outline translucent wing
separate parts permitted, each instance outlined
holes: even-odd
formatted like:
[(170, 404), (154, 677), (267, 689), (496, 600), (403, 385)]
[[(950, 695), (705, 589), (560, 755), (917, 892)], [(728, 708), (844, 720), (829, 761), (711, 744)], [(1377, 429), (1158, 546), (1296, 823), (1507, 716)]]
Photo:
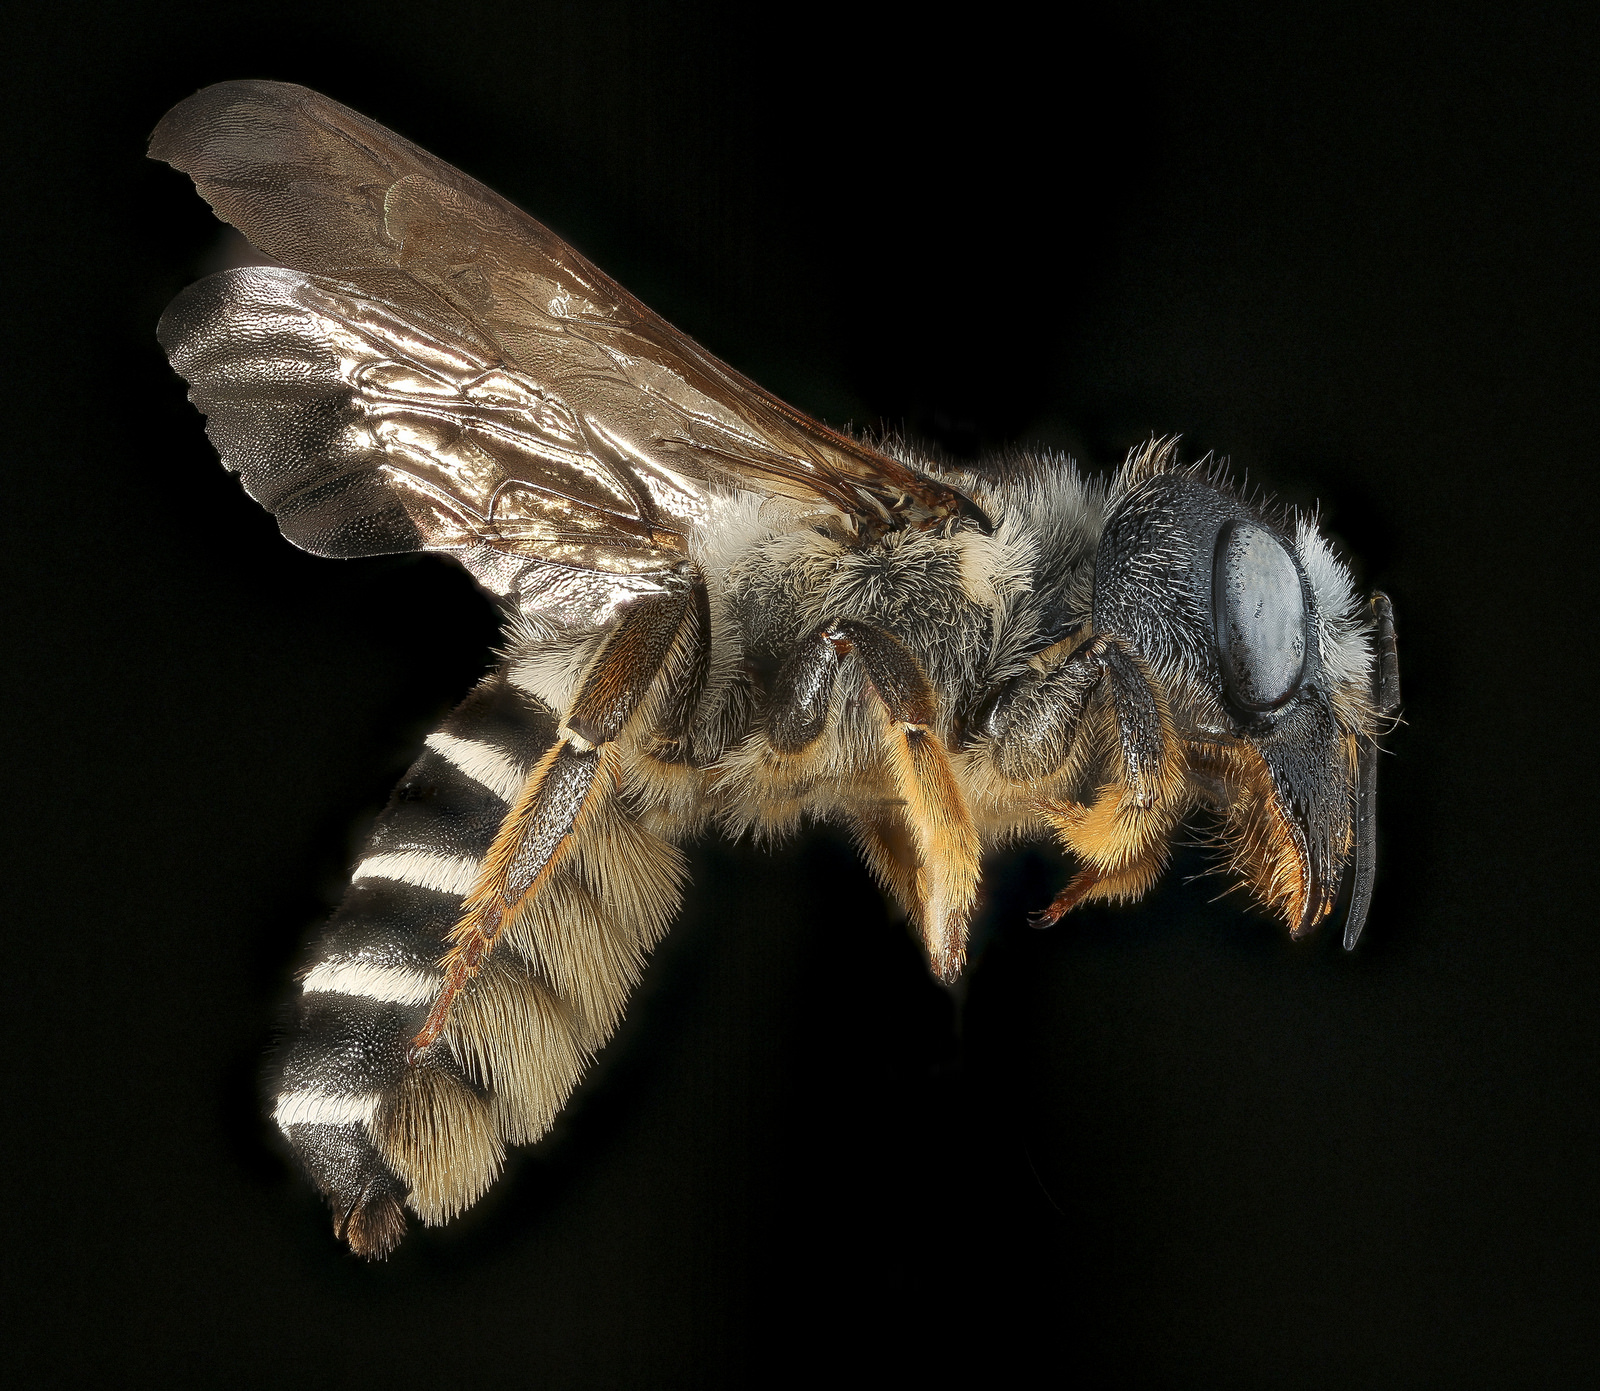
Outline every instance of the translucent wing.
[(530, 564), (625, 575), (658, 571), (676, 561), (716, 482), (827, 504), (877, 525), (929, 525), (975, 509), (962, 495), (796, 412), (725, 366), (639, 303), (536, 221), (448, 165), (333, 101), (293, 84), (238, 82), (215, 85), (178, 104), (156, 128), (149, 152), (189, 174), (214, 209), (280, 266), (226, 272), (189, 288), (164, 315), (160, 334), (224, 458), (300, 546), (339, 556), (424, 548), (452, 551), (499, 593), (528, 590)]
[[(424, 327), (415, 311), (404, 314), (337, 281), (284, 268), (257, 266), (212, 276), (188, 288), (168, 309), (157, 332), (176, 369), (191, 382), (191, 399), (208, 417), (208, 435), (251, 495), (274, 513), (286, 537), (315, 554), (344, 557), (430, 549), (454, 554), (486, 588), (527, 608), (577, 605), (593, 619), (632, 588), (624, 579), (662, 571), (681, 559), (685, 529), (706, 503), (702, 484), (628, 457), (608, 435), (518, 370), (493, 365), (478, 347), (444, 325)], [(586, 575), (605, 575), (612, 584), (585, 583)]]

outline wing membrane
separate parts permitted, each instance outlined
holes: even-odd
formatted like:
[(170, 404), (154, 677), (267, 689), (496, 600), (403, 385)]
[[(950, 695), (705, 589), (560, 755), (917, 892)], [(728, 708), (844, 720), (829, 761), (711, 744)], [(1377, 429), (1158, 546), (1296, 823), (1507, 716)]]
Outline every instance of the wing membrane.
[(208, 432), (227, 465), (239, 472), (248, 492), (276, 515), (288, 539), (315, 553), (340, 557), (422, 548), (453, 552), (464, 559), (481, 544), (513, 556), (611, 573), (659, 571), (680, 558), (682, 537), (659, 521), (689, 516), (703, 499), (694, 489), (658, 470), (651, 495), (625, 467), (601, 457), (594, 437), (567, 407), (519, 372), (485, 363), (478, 345), (454, 339), (442, 328), (427, 329), (336, 282), (275, 267), (252, 267), (209, 277), (184, 291), (165, 314), (157, 333), (208, 419)]
[(972, 508), (957, 492), (799, 414), (725, 366), (666, 324), (537, 222), (448, 165), (333, 101), (288, 83), (236, 82), (205, 89), (168, 112), (152, 137), (151, 154), (188, 173), (219, 215), (287, 269), (232, 271), (185, 291), (163, 320), (162, 336), (225, 457), (299, 545), (333, 555), (422, 546), (468, 554), (473, 547), (618, 574), (658, 570), (676, 560), (714, 482), (826, 503), (879, 525), (927, 525)]

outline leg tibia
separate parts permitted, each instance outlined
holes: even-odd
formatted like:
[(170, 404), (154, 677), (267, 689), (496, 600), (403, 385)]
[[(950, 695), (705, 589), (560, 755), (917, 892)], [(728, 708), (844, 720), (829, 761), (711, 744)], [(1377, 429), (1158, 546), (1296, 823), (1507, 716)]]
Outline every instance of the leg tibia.
[[(1068, 882), (1047, 908), (1031, 915), (1030, 920), (1035, 927), (1049, 927), (1081, 903), (1097, 900), (1130, 901), (1141, 897), (1159, 876), (1166, 863), (1168, 830), (1156, 835), (1133, 831), (1117, 847), (1111, 858), (1117, 867), (1109, 868), (1093, 859)], [(1053, 815), (1061, 840), (1070, 848), (1082, 853), (1074, 829), (1064, 825), (1068, 818)]]
[(1124, 785), (1109, 785), (1090, 805), (1049, 805), (1043, 809), (1063, 846), (1078, 858), (1084, 867), (1044, 912), (1034, 918), (1035, 925), (1048, 926), (1078, 904), (1096, 900), (1127, 901), (1139, 898), (1155, 882), (1166, 863), (1171, 838), (1182, 813), (1177, 787), (1161, 787), (1152, 806), (1138, 805)]
[(905, 822), (917, 854), (916, 916), (932, 969), (941, 980), (953, 982), (964, 966), (967, 924), (976, 895), (980, 852), (978, 835), (947, 756), (933, 729), (937, 713), (933, 689), (912, 655), (895, 637), (864, 624), (846, 621), (831, 625), (822, 635), (841, 652), (855, 652), (876, 692), (886, 719), (885, 746), (897, 790), (905, 808)]
[(920, 860), (916, 877), (918, 923), (934, 974), (947, 983), (955, 981), (965, 964), (966, 931), (977, 889), (980, 859), (980, 842), (947, 757), (934, 736), (924, 729), (910, 729), (889, 740), (891, 761), (906, 809), (906, 821)]
[(662, 938), (680, 902), (684, 868), (679, 850), (643, 828), (608, 778), (573, 834), (566, 855), (520, 901), (508, 917), (498, 949), (460, 993), (439, 1044), (489, 1096), (495, 1131), (508, 1143), (529, 1143), (544, 1134), (576, 1085), (587, 1062), (611, 1035), (651, 948)]
[(889, 808), (873, 814), (855, 816), (851, 822), (858, 849), (873, 876), (895, 899), (904, 910), (915, 918), (919, 903), (918, 874), (918, 853), (904, 817)]
[(512, 905), (534, 888), (541, 875), (547, 872), (563, 840), (573, 831), (591, 795), (602, 755), (598, 749), (580, 751), (564, 741), (553, 748), (544, 765), (529, 778), (526, 793), (515, 807), (498, 840), (505, 848), (505, 864), (490, 863), (490, 871), (499, 879), (503, 904)]

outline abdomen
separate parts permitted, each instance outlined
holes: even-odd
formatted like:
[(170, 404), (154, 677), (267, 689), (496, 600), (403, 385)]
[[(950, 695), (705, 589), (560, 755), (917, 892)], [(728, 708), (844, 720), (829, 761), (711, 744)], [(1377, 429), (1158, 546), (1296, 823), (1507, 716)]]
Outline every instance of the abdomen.
[(506, 932), (491, 962), (459, 1000), (444, 1035), (417, 1055), (411, 1047), (444, 980), (437, 965), (486, 854), (525, 777), (558, 737), (555, 717), (500, 670), (485, 680), (436, 733), (396, 789), (361, 854), (348, 892), (313, 950), (277, 1075), (273, 1116), (333, 1210), (334, 1227), (359, 1255), (382, 1256), (404, 1235), (406, 1207), (430, 1223), (443, 1222), (479, 1198), (501, 1168), (506, 1145), (539, 1138), (570, 1093), (588, 1059), (610, 1034), (649, 947), (660, 937), (677, 905), (681, 862), (674, 848), (641, 826), (610, 770), (600, 811), (564, 845), (547, 887)]

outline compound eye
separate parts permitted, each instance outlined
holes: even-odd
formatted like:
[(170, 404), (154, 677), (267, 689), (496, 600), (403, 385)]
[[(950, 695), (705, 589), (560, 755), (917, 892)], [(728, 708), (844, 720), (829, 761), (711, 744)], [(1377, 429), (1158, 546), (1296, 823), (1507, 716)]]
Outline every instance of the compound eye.
[(1305, 665), (1307, 642), (1307, 612), (1298, 567), (1281, 542), (1264, 528), (1246, 521), (1226, 524), (1218, 537), (1213, 570), (1213, 603), (1219, 658), (1227, 693), (1232, 702), (1249, 711), (1267, 711), (1282, 703), (1294, 691)]

